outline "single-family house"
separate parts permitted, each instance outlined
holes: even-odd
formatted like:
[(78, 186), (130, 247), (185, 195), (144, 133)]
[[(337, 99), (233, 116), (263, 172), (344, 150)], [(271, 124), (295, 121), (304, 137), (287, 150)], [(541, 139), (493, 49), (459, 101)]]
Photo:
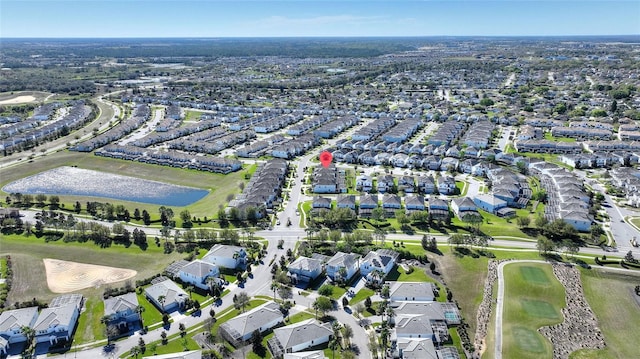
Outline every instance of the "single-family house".
[(465, 216), (472, 215), (479, 216), (476, 205), (473, 200), (468, 197), (461, 197), (459, 198), (454, 198), (451, 202), (451, 208), (454, 213), (459, 219), (463, 219)]
[(431, 198), (428, 202), (428, 209), (430, 218), (436, 220), (446, 220), (450, 218), (449, 207), (447, 201), (439, 198)]
[(109, 317), (108, 324), (110, 325), (114, 325), (120, 328), (131, 328), (131, 326), (139, 323), (141, 319), (138, 311), (139, 303), (136, 294), (132, 292), (113, 297), (110, 297), (104, 300), (104, 315)]
[(361, 175), (356, 178), (356, 190), (364, 192), (370, 192), (373, 187), (373, 180), (371, 176), (365, 175)]
[(356, 203), (355, 196), (353, 195), (338, 195), (336, 203), (338, 209), (339, 208), (347, 208), (351, 209), (355, 211), (356, 207)]
[(392, 301), (435, 301), (437, 294), (437, 287), (432, 284), (434, 283), (424, 282), (389, 282), (389, 299)]
[(0, 353), (7, 355), (10, 346), (17, 343), (26, 342), (27, 339), (21, 328), (26, 327), (32, 328), (38, 316), (38, 307), (29, 307), (20, 309), (6, 310), (0, 314), (0, 336), (3, 340), (0, 344)]
[(413, 211), (424, 211), (426, 208), (425, 203), (425, 199), (423, 196), (419, 195), (410, 195), (405, 197), (405, 207), (408, 212)]
[(415, 190), (415, 180), (413, 176), (401, 176), (398, 181), (398, 190), (407, 193), (413, 193)]
[(32, 328), (35, 333), (35, 339), (37, 343), (49, 342), (50, 345), (54, 345), (62, 339), (69, 342), (77, 324), (83, 301), (83, 296), (75, 294), (58, 296), (52, 300), (48, 308), (43, 309), (40, 313)]
[(396, 315), (412, 316), (419, 315), (427, 316), (433, 322), (445, 323), (449, 325), (456, 325), (461, 323), (462, 317), (460, 311), (454, 303), (449, 303), (433, 301), (393, 301), (389, 303), (394, 309)]
[(146, 298), (160, 310), (167, 313), (181, 309), (184, 305), (189, 296), (186, 292), (175, 283), (168, 279), (167, 279), (148, 287), (144, 290)]
[(210, 286), (208, 278), (219, 278), (220, 274), (219, 268), (216, 265), (206, 261), (200, 260), (194, 260), (181, 268), (178, 273), (180, 279), (183, 283), (187, 283), (204, 290), (209, 290)]
[(352, 253), (337, 252), (326, 264), (326, 273), (333, 281), (342, 280), (348, 282), (359, 269), (359, 262), (360, 256), (356, 254)]
[(359, 216), (366, 218), (370, 217), (374, 209), (378, 208), (378, 196), (374, 194), (365, 194), (360, 196), (359, 203)]
[(589, 217), (588, 213), (575, 211), (576, 212), (570, 212), (562, 214), (562, 220), (569, 224), (573, 227), (578, 231), (583, 232), (588, 232), (593, 222), (591, 218)]
[(507, 207), (507, 202), (503, 200), (498, 198), (491, 194), (480, 194), (473, 198), (473, 202), (475, 203), (477, 207), (482, 209), (490, 213), (497, 214), (498, 210), (502, 209)]
[(309, 348), (318, 346), (329, 342), (333, 334), (330, 323), (321, 323), (314, 319), (311, 319), (294, 324), (275, 329), (273, 338), (268, 341), (268, 346), (274, 358), (278, 358), (287, 353), (299, 352)]
[(390, 175), (382, 175), (377, 177), (377, 191), (380, 193), (384, 193), (388, 192), (392, 190), (395, 184), (394, 181), (394, 177)]
[(428, 338), (396, 338), (395, 345), (396, 346), (394, 356), (400, 359), (438, 359), (445, 358), (458, 359), (460, 356), (439, 356), (432, 340)]
[(418, 192), (419, 192), (423, 194), (430, 194), (434, 193), (436, 188), (434, 176), (420, 176), (417, 178), (417, 182)]
[(385, 215), (388, 217), (392, 217), (395, 215), (395, 211), (401, 209), (401, 198), (396, 194), (384, 193), (382, 201), (382, 206), (385, 211)]
[(450, 176), (444, 175), (438, 178), (438, 190), (439, 194), (450, 195), (450, 194), (454, 194), (456, 190), (456, 184), (454, 178)]
[(219, 328), (220, 334), (235, 347), (239, 347), (250, 339), (254, 331), (258, 330), (261, 334), (284, 322), (284, 317), (278, 304), (272, 301), (270, 301), (247, 312), (232, 318), (224, 323)]
[(435, 335), (433, 330), (431, 320), (426, 316), (397, 316), (395, 319), (395, 327), (393, 331), (396, 335), (393, 337), (402, 338), (429, 338), (435, 342), (439, 342), (438, 336)]
[(323, 351), (321, 350), (315, 350), (313, 351), (306, 351), (294, 353), (288, 353), (284, 354), (283, 359), (329, 359), (329, 358), (325, 356)]
[(331, 209), (331, 207), (332, 199), (327, 197), (318, 196), (314, 196), (312, 202), (312, 208), (317, 210), (320, 209)]
[(288, 266), (288, 270), (292, 277), (295, 282), (303, 282), (307, 283), (312, 281), (318, 277), (322, 273), (323, 267), (323, 262), (320, 260), (303, 256), (300, 256), (293, 262)]
[(244, 248), (238, 246), (219, 244), (215, 244), (201, 260), (214, 264), (219, 267), (233, 269), (241, 269), (246, 267), (247, 261), (247, 254)]
[(399, 256), (397, 252), (387, 249), (379, 249), (375, 251), (371, 251), (364, 257), (360, 263), (360, 272), (364, 277), (368, 277), (372, 272), (376, 271), (381, 272), (382, 278), (378, 278), (379, 281), (383, 279), (393, 268)]

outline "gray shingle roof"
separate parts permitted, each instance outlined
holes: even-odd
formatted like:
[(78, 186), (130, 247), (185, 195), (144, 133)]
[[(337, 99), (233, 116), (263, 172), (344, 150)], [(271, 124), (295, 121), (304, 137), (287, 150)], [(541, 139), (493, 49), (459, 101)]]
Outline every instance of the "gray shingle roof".
[(25, 326), (31, 326), (33, 318), (37, 315), (38, 307), (29, 307), (20, 309), (8, 310), (0, 314), (0, 332), (5, 332), (15, 328), (19, 328)]
[(217, 266), (213, 264), (200, 260), (194, 260), (186, 265), (179, 270), (182, 272), (193, 275), (198, 278), (201, 278), (207, 275), (217, 268)]
[(137, 297), (135, 293), (127, 293), (122, 295), (108, 298), (104, 300), (104, 305), (105, 315), (109, 315), (114, 314), (125, 311), (128, 309), (134, 310), (135, 311), (139, 304)]
[(282, 313), (279, 309), (279, 305), (274, 302), (268, 302), (247, 312), (231, 319), (220, 326), (220, 330), (225, 330), (228, 334), (238, 340), (244, 336), (277, 319), (283, 320), (284, 318)]
[(300, 344), (305, 343), (315, 338), (321, 338), (334, 333), (329, 326), (331, 324), (321, 324), (313, 318), (308, 320), (291, 325), (280, 328), (274, 330), (274, 335), (285, 350)]

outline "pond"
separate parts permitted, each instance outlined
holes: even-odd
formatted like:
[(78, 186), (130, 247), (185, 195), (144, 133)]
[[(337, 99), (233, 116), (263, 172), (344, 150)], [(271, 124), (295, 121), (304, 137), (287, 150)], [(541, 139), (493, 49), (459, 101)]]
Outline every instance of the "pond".
[(195, 202), (205, 197), (210, 191), (196, 188), (173, 185), (161, 182), (148, 180), (73, 167), (63, 166), (12, 182), (2, 188), (3, 192), (10, 193), (60, 195), (87, 196), (108, 198), (128, 201), (171, 206), (185, 206)]

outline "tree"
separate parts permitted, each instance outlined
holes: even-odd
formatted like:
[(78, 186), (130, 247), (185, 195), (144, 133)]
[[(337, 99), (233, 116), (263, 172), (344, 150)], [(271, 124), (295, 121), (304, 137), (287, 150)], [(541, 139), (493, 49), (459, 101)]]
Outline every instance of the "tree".
[(536, 246), (540, 254), (545, 255), (549, 253), (550, 252), (555, 250), (555, 243), (549, 239), (547, 238), (539, 238)]
[(579, 252), (580, 248), (579, 244), (574, 241), (570, 239), (567, 239), (562, 242), (562, 246), (564, 247), (565, 252), (573, 257)]
[(480, 100), (480, 105), (486, 107), (494, 105), (494, 101), (491, 99), (488, 98), (484, 98)]
[(516, 222), (519, 228), (524, 228), (528, 227), (531, 221), (532, 220), (528, 217), (520, 216), (516, 218)]
[(289, 298), (291, 298), (293, 293), (291, 287), (290, 287), (286, 285), (280, 285), (278, 289), (277, 290), (279, 295), (283, 300)]
[(604, 231), (601, 226), (597, 224), (593, 224), (590, 228), (590, 232), (592, 240), (592, 241), (596, 242), (599, 241), (601, 235), (604, 234)]
[(364, 303), (364, 304), (366, 308), (366, 309), (370, 309), (372, 305), (372, 302), (370, 297), (366, 297)]
[(381, 290), (381, 297), (385, 298), (389, 298), (390, 294), (390, 289), (389, 285), (384, 285)]
[(136, 359), (139, 357), (137, 356), (141, 354), (140, 348), (137, 346), (135, 346), (131, 348), (130, 354), (136, 358)]
[(141, 327), (145, 328), (144, 327), (144, 323), (142, 315), (143, 312), (145, 312), (145, 308), (143, 306), (139, 305), (136, 308), (136, 312), (138, 315), (140, 319)]
[(276, 299), (276, 291), (277, 291), (279, 287), (279, 283), (275, 281), (272, 281), (271, 285), (271, 289), (273, 292), (273, 299), (274, 303)]
[(374, 220), (379, 223), (385, 218), (384, 209), (381, 207), (377, 207), (372, 210), (371, 217)]
[(166, 331), (163, 330), (161, 333), (161, 341), (163, 345), (166, 345), (167, 343), (167, 335)]
[(260, 331), (258, 330), (254, 330), (251, 337), (252, 349), (252, 351), (260, 357), (264, 357), (266, 354), (266, 349), (262, 343), (263, 337)]
[(192, 285), (188, 285), (186, 288), (186, 289), (189, 294), (189, 298), (193, 297), (192, 296), (192, 293), (195, 289), (196, 288)]
[(44, 206), (45, 202), (47, 198), (48, 197), (44, 194), (38, 194), (36, 195), (35, 196), (35, 200), (39, 206)]
[(344, 339), (347, 343), (347, 346), (350, 347), (351, 345), (351, 338), (353, 338), (354, 334), (354, 332), (351, 326), (347, 324), (344, 324), (342, 328), (342, 335)]
[(243, 291), (239, 293), (234, 297), (234, 304), (236, 308), (237, 309), (241, 309), (244, 313), (244, 311), (246, 307), (249, 303), (249, 297), (247, 293)]
[(483, 223), (483, 219), (479, 214), (477, 215), (473, 214), (469, 214), (462, 217), (462, 221), (466, 223), (472, 228), (474, 233), (479, 233), (479, 229), (480, 225)]
[(548, 224), (548, 220), (543, 216), (539, 215), (541, 216), (537, 216), (535, 220), (535, 225), (538, 229), (542, 229)]
[(333, 305), (330, 299), (326, 297), (322, 296), (320, 296), (314, 301), (312, 306), (316, 313), (316, 320), (318, 317), (318, 312), (322, 313), (321, 314), (321, 318), (325, 316), (327, 311), (331, 310), (333, 307)]
[(35, 330), (28, 326), (22, 326), (20, 329), (22, 333), (25, 337), (26, 338), (25, 345), (23, 352), (23, 354), (26, 354), (26, 357), (30, 358), (33, 351), (35, 347), (34, 343), (35, 335)]
[(191, 215), (189, 211), (185, 209), (186, 210), (181, 211), (180, 214), (180, 219), (182, 220), (183, 224), (183, 228), (188, 228), (192, 227)]
[(357, 304), (353, 306), (353, 308), (358, 317), (361, 317), (363, 312), (364, 312), (365, 308), (365, 306), (361, 303), (357, 303)]
[(577, 232), (575, 228), (568, 223), (561, 219), (557, 219), (547, 224), (543, 227), (543, 234), (548, 238), (552, 240), (559, 240), (570, 239), (576, 237)]
[(635, 263), (637, 261), (634, 257), (632, 251), (628, 251), (625, 256), (624, 259), (626, 262)]
[(329, 297), (333, 294), (334, 288), (332, 285), (324, 284), (326, 285), (322, 285), (318, 290), (318, 294)]
[(380, 246), (384, 247), (387, 233), (386, 232), (383, 228), (380, 228), (376, 227), (374, 231), (374, 236), (376, 240)]
[(339, 342), (338, 338), (334, 337), (329, 341), (328, 347), (332, 350), (332, 359), (335, 359), (335, 351), (339, 346)]
[(138, 341), (138, 347), (140, 348), (140, 352), (143, 354), (145, 353), (146, 349), (146, 344), (143, 338), (141, 336)]

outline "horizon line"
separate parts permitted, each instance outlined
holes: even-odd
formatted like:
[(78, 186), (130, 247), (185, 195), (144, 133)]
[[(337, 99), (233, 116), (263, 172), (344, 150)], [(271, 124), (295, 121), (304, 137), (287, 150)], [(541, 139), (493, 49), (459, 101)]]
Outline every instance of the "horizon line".
[(67, 39), (314, 39), (323, 38), (346, 39), (355, 39), (396, 38), (533, 38), (531, 37), (542, 38), (575, 37), (640, 37), (640, 33), (636, 34), (568, 34), (546, 35), (343, 35), (288, 36), (206, 36), (128, 36), (124, 37), (120, 36), (75, 37), (66, 36), (52, 37), (43, 36), (17, 37), (4, 37), (0, 36), (0, 40), (24, 40), (33, 39), (44, 40)]

